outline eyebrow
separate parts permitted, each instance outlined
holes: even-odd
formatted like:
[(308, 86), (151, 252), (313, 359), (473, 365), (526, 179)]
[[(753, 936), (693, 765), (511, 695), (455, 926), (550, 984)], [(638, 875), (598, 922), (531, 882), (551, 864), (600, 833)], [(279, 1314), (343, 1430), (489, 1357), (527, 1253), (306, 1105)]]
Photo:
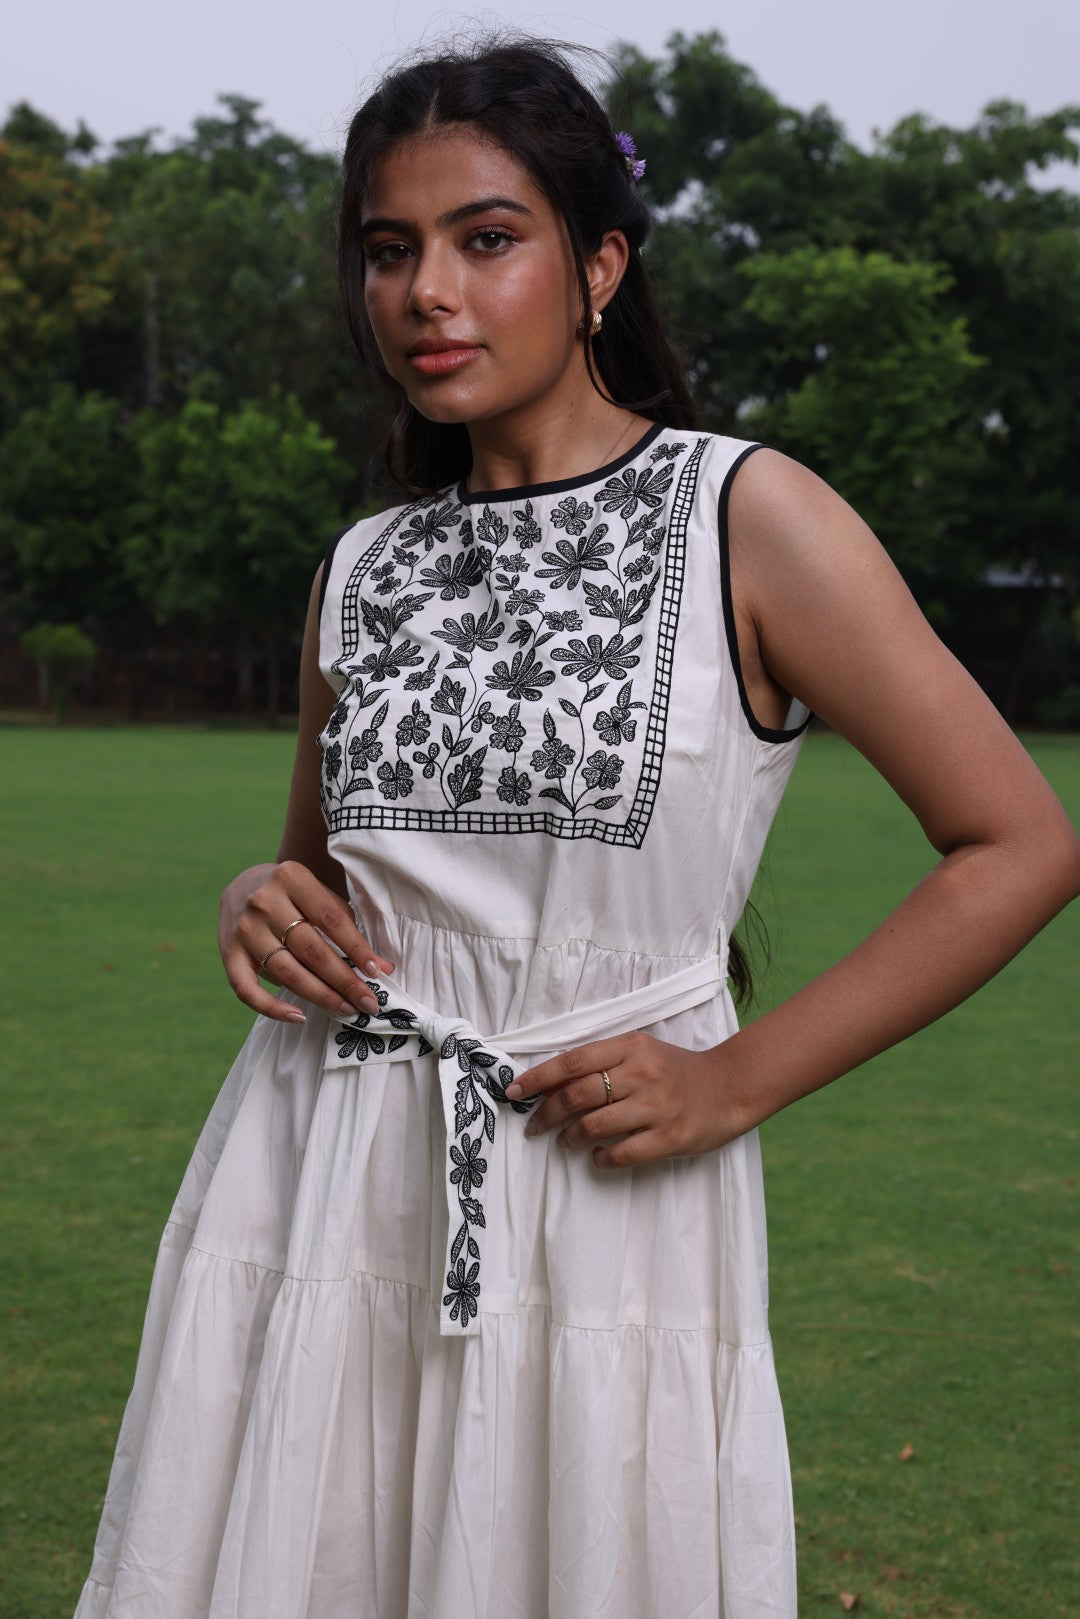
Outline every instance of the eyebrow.
[[(438, 228), (447, 229), (480, 215), (495, 211), (509, 212), (531, 218), (535, 217), (530, 209), (523, 204), (512, 199), (500, 196), (492, 196), (468, 203), (438, 216), (435, 222)], [(364, 221), (360, 227), (362, 235), (379, 231), (408, 232), (415, 229), (415, 225), (409, 221), (397, 218), (379, 217)]]

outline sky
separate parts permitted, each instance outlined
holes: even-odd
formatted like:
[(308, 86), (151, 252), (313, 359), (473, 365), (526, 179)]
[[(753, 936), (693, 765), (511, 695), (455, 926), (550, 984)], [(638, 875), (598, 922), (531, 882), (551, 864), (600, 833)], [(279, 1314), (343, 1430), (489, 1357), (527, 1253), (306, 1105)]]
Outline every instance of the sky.
[[(511, 24), (604, 49), (625, 38), (656, 56), (675, 27), (688, 35), (718, 28), (734, 56), (748, 64), (769, 89), (793, 107), (829, 106), (860, 144), (914, 110), (946, 123), (970, 124), (990, 99), (1007, 97), (1040, 114), (1080, 100), (1080, 3), (1076, 0), (821, 0), (754, 0), (734, 7), (687, 0), (674, 6), (635, 0), (592, 0), (587, 9), (539, 11), (518, 4), (456, 9), (410, 0), (170, 0), (6, 0), (0, 68), (0, 110), (25, 99), (67, 128), (81, 119), (105, 142), (159, 126), (167, 139), (189, 130), (193, 116), (213, 111), (217, 93), (234, 91), (261, 102), (269, 121), (312, 146), (337, 149), (355, 103), (400, 52), (474, 23)], [(1053, 179), (1080, 186), (1080, 171), (1063, 169)]]

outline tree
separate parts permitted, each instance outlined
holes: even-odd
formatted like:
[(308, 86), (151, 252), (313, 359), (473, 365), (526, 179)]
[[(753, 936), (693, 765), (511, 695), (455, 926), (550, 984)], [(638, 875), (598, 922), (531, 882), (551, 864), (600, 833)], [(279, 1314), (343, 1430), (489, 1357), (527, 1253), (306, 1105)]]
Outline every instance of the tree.
[(348, 470), (334, 453), (333, 443), (303, 413), (295, 397), (278, 394), (263, 402), (246, 402), (228, 415), (210, 401), (191, 400), (174, 419), (145, 412), (133, 427), (143, 479), (137, 526), (126, 547), (126, 567), (153, 604), (157, 622), (177, 625), (234, 644), (239, 636), (241, 688), (246, 707), (251, 701), (253, 647), (260, 644), (266, 656), (269, 719), (273, 722), (279, 709), (278, 669), (283, 646), (297, 636), (315, 567), (339, 523), (341, 492)]
[(43, 623), (24, 633), (21, 644), (26, 652), (38, 662), (43, 675), (42, 686), (43, 694), (50, 694), (57, 723), (65, 723), (68, 717), (71, 681), (76, 671), (92, 663), (96, 649), (93, 642), (77, 625)]
[[(770, 358), (780, 371), (793, 366), (802, 376), (797, 385), (747, 413), (745, 426), (808, 462), (854, 504), (881, 537), (905, 572), (935, 581), (941, 574), (963, 569), (964, 510), (958, 453), (966, 442), (958, 427), (965, 413), (968, 378), (981, 365), (969, 346), (964, 320), (942, 306), (952, 278), (941, 267), (919, 261), (903, 263), (881, 253), (860, 254), (848, 246), (827, 251), (805, 246), (786, 253), (758, 253), (740, 267), (750, 288), (746, 306), (769, 333)], [(978, 444), (966, 444), (969, 463), (979, 455)]]
[(659, 219), (647, 251), (673, 335), (683, 349), (696, 398), (708, 427), (737, 435), (744, 401), (766, 397), (798, 380), (796, 373), (776, 373), (766, 352), (765, 333), (748, 308), (739, 266), (762, 250), (785, 251), (804, 245), (835, 247), (849, 241), (848, 200), (860, 154), (825, 107), (804, 113), (786, 107), (760, 83), (750, 68), (732, 59), (719, 32), (688, 38), (678, 32), (669, 40), (666, 60), (649, 60), (633, 47), (622, 47), (608, 99), (617, 117), (630, 123), (647, 162), (645, 186)]
[(0, 136), (0, 287), (0, 429), (30, 403), (40, 402), (55, 381), (72, 378), (79, 362), (81, 340), (105, 317), (122, 280), (122, 263), (110, 236), (111, 220), (72, 153), (84, 154), (94, 138), (84, 131), (72, 138), (22, 103), (12, 113)]
[(329, 155), (311, 152), (258, 117), (258, 103), (236, 95), (220, 96), (221, 116), (196, 119), (192, 135), (166, 151), (155, 150), (150, 135), (119, 143), (103, 182), (122, 246), (137, 273), (132, 306), (138, 317), (141, 364), (128, 380), (131, 405), (176, 412), (191, 397), (211, 401), (227, 413), (246, 400), (268, 397), (275, 387), (295, 395), (304, 410), (360, 460), (359, 493), (367, 490), (367, 469), (358, 453), (371, 440), (369, 394), (357, 387), (356, 364), (340, 310), (334, 268), (333, 224), (338, 166)]
[[(980, 556), (983, 567), (1010, 558), (1036, 562), (1045, 575), (1064, 575), (1076, 600), (1076, 535), (1080, 526), (1080, 201), (1080, 196), (1036, 186), (1033, 176), (1052, 162), (1080, 158), (1080, 106), (1036, 118), (1011, 101), (993, 102), (970, 129), (951, 129), (921, 117), (904, 119), (866, 154), (847, 141), (841, 126), (823, 107), (804, 113), (783, 107), (713, 33), (691, 39), (673, 34), (665, 60), (653, 61), (624, 46), (610, 98), (617, 110), (633, 100), (632, 125), (648, 164), (645, 182), (662, 216), (650, 255), (707, 424), (738, 434), (749, 407), (794, 398), (821, 367), (815, 351), (829, 342), (824, 330), (798, 347), (778, 343), (741, 268), (761, 255), (853, 248), (861, 257), (883, 253), (896, 264), (942, 266), (949, 276), (934, 296), (940, 322), (965, 321), (970, 352), (988, 362), (957, 379), (950, 424), (934, 413), (966, 520), (950, 513), (952, 540), (966, 557)], [(854, 440), (864, 430), (866, 395), (835, 388), (830, 401), (842, 420), (836, 430)]]
[(117, 401), (95, 393), (80, 396), (68, 382), (56, 386), (46, 402), (26, 410), (0, 441), (0, 587), (10, 596), (23, 623), (45, 620), (82, 623), (123, 622), (136, 608), (121, 558), (135, 486), (135, 462)]

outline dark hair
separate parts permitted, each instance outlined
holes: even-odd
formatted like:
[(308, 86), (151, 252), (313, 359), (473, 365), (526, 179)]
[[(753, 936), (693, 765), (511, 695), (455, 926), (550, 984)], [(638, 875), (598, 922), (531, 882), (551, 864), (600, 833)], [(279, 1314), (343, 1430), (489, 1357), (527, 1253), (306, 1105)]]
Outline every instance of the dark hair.
[[(588, 330), (593, 315), (584, 259), (598, 250), (607, 231), (622, 230), (630, 251), (622, 281), (603, 313), (603, 333), (596, 354), (585, 344), (585, 360), (592, 382), (614, 402), (678, 430), (696, 427), (697, 415), (682, 368), (667, 340), (642, 252), (650, 227), (649, 211), (629, 173), (606, 110), (568, 65), (565, 47), (538, 39), (451, 49), (391, 73), (357, 111), (351, 123), (344, 151), (337, 265), (352, 340), (371, 369), (391, 388), (398, 406), (386, 448), (386, 465), (397, 483), (411, 493), (431, 492), (466, 476), (471, 466), (471, 446), (465, 425), (435, 423), (420, 415), (384, 368), (367, 318), (363, 294), (365, 265), (360, 230), (363, 207), (376, 161), (398, 142), (444, 126), (471, 125), (518, 159), (565, 223), (581, 296), (584, 328)], [(728, 967), (737, 1002), (747, 1001), (753, 992), (745, 950), (732, 939)]]
[(665, 337), (655, 297), (641, 254), (651, 224), (648, 209), (630, 176), (605, 108), (568, 66), (564, 48), (547, 41), (527, 40), (483, 45), (416, 62), (389, 75), (354, 115), (344, 150), (338, 253), (341, 288), (351, 335), (363, 358), (397, 395), (398, 409), (387, 446), (387, 465), (394, 479), (411, 493), (435, 490), (468, 474), (472, 461), (466, 427), (431, 422), (418, 413), (384, 369), (366, 316), (363, 294), (365, 264), (360, 233), (362, 210), (376, 160), (399, 141), (442, 127), (470, 124), (519, 160), (565, 222), (581, 295), (585, 330), (593, 317), (584, 259), (598, 250), (607, 231), (622, 230), (631, 251), (621, 284), (603, 312), (603, 334), (595, 357), (588, 342), (584, 354), (592, 381), (613, 401), (676, 428), (693, 428), (697, 417), (681, 367)]

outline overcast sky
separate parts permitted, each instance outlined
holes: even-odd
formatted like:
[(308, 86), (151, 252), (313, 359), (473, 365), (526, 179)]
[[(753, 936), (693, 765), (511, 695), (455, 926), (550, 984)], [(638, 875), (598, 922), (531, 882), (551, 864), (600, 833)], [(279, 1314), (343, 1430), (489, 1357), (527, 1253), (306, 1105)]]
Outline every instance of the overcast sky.
[(473, 20), (511, 23), (603, 48), (624, 37), (656, 55), (674, 27), (688, 34), (719, 28), (735, 56), (749, 64), (766, 86), (792, 106), (829, 105), (860, 143), (915, 109), (946, 123), (969, 124), (988, 100), (1004, 95), (1042, 113), (1080, 100), (1080, 0), (823, 0), (761, 0), (725, 7), (700, 0), (647, 4), (642, 0), (592, 0), (586, 9), (539, 11), (515, 4), (457, 10), (412, 0), (152, 0), (6, 0), (0, 60), (0, 109), (24, 98), (68, 128), (81, 117), (105, 141), (160, 125), (168, 137), (186, 131), (194, 115), (212, 110), (218, 91), (235, 91), (260, 101), (272, 122), (310, 144), (336, 148), (351, 110), (372, 77), (402, 50)]

